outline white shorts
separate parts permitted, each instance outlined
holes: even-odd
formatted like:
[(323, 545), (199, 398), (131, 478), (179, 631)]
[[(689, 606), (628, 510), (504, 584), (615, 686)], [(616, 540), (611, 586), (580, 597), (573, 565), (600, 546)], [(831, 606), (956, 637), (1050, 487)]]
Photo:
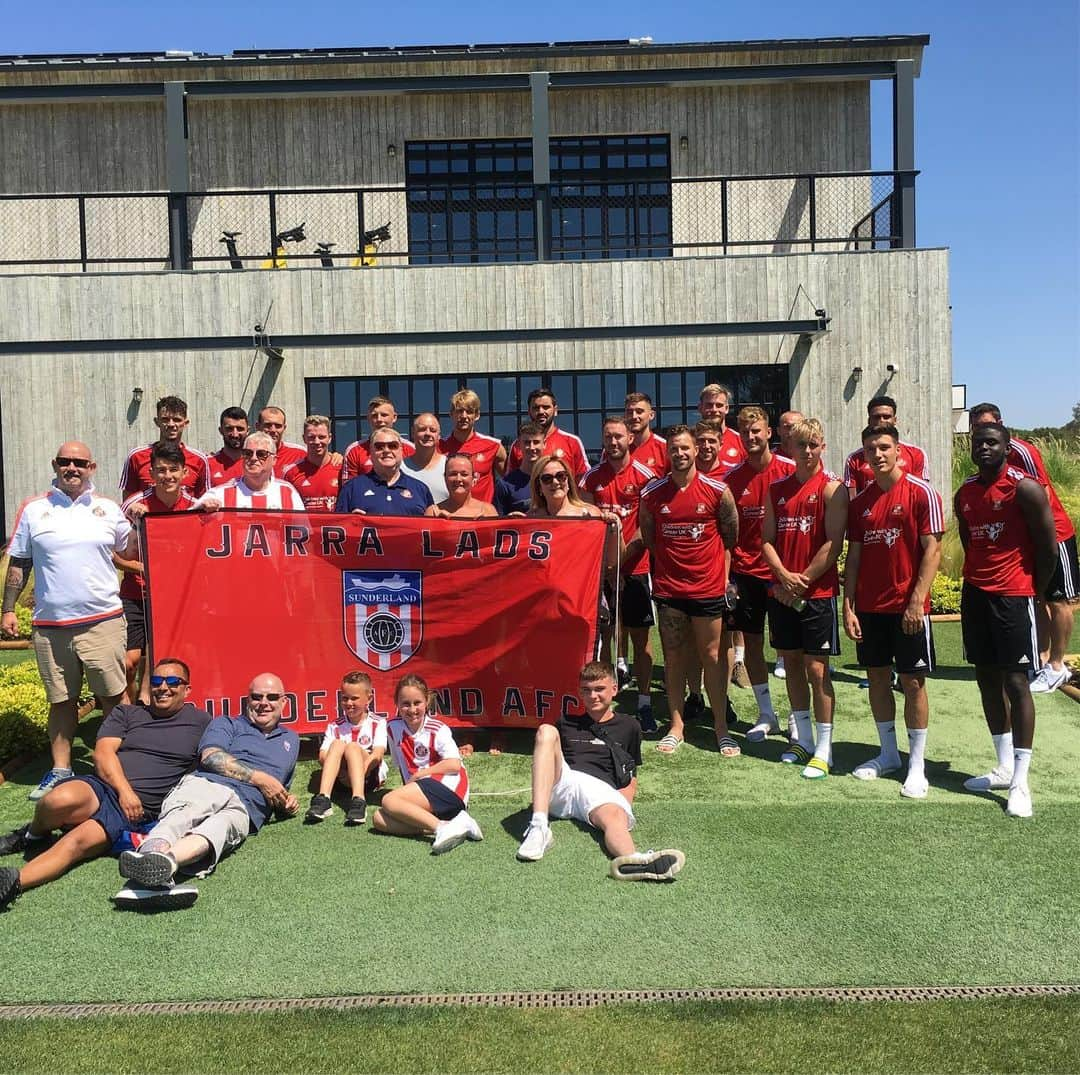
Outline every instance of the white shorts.
[(549, 810), (551, 816), (560, 819), (573, 819), (591, 825), (589, 814), (602, 805), (613, 804), (620, 806), (627, 814), (629, 830), (634, 828), (635, 820), (630, 804), (623, 794), (595, 776), (571, 768), (564, 760), (562, 764), (560, 777), (552, 789)]

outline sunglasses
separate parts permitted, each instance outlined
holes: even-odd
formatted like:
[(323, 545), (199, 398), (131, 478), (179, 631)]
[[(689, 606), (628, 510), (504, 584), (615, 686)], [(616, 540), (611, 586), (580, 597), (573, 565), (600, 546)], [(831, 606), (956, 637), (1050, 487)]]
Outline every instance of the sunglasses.
[(158, 687), (165, 685), (171, 688), (175, 688), (188, 682), (187, 680), (175, 675), (159, 675), (155, 674), (150, 676), (150, 683), (152, 687)]
[(397, 442), (382, 441), (384, 442), (373, 442), (371, 445), (372, 450), (376, 451), (387, 450), (397, 450), (402, 446)]
[(249, 695), (250, 700), (254, 702), (262, 701), (277, 702), (282, 698), (282, 694), (274, 692), (270, 693), (261, 693), (251, 692)]
[(564, 484), (568, 483), (569, 477), (566, 471), (555, 474), (544, 474), (540, 475), (540, 482), (545, 485), (550, 485), (555, 483)]
[(249, 460), (254, 458), (261, 462), (266, 460), (275, 453), (265, 449), (241, 449), (241, 454), (244, 459)]
[(83, 458), (64, 456), (59, 456), (54, 459), (54, 464), (59, 467), (72, 466), (81, 469), (88, 469), (92, 464), (92, 460)]

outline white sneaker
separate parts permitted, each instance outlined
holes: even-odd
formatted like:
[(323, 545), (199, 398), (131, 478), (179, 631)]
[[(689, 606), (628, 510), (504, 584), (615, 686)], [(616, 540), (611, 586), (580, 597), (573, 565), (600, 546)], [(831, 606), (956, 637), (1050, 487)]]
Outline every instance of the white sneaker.
[(786, 670), (783, 663), (781, 661), (777, 661), (774, 668), (773, 673), (774, 677), (782, 680), (786, 678)]
[(517, 851), (516, 856), (519, 861), (539, 861), (553, 844), (553, 836), (549, 826), (531, 822)]
[(1033, 812), (1030, 791), (1026, 786), (1015, 786), (1010, 788), (1006, 810), (1006, 816), (1020, 818), (1030, 818)]
[(854, 768), (852, 772), (853, 777), (862, 780), (873, 780), (892, 772), (899, 770), (901, 766), (901, 762), (899, 756), (889, 757), (879, 755)]
[(964, 781), (964, 789), (971, 791), (986, 791), (1011, 787), (1013, 773), (1011, 768), (1007, 769), (998, 766), (986, 774), (972, 777)]
[(914, 799), (924, 799), (928, 796), (929, 785), (924, 772), (909, 773), (900, 791), (901, 796)]
[(477, 842), (482, 841), (484, 837), (479, 825), (472, 816), (466, 813), (466, 839)]
[(1029, 687), (1032, 694), (1045, 693), (1050, 693), (1067, 683), (1071, 675), (1067, 668), (1063, 668), (1059, 671), (1054, 669), (1051, 665), (1046, 664), (1039, 671), (1032, 680)]
[(469, 838), (469, 824), (472, 820), (464, 809), (449, 820), (440, 823), (435, 832), (431, 853), (436, 855), (445, 853), (455, 848)]

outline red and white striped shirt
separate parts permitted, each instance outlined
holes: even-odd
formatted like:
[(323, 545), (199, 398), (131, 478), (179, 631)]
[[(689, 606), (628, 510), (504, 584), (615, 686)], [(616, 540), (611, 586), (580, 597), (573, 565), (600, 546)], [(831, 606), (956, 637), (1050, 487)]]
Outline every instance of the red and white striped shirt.
[[(403, 782), (407, 783), (419, 769), (433, 765), (447, 758), (460, 758), (460, 753), (448, 725), (431, 716), (426, 716), (416, 732), (410, 731), (404, 719), (400, 717), (392, 718), (387, 725), (387, 733), (394, 760), (399, 770)], [(467, 805), (469, 790), (468, 778), (464, 765), (457, 772), (431, 777), (452, 791)]]
[(268, 510), (305, 511), (304, 502), (299, 492), (289, 483), (272, 477), (263, 489), (256, 491), (249, 488), (243, 478), (237, 478), (211, 490), (197, 501), (196, 508), (211, 500), (215, 501), (225, 508), (233, 508), (259, 510)]
[(320, 754), (329, 749), (333, 742), (341, 740), (358, 744), (366, 750), (371, 751), (379, 748), (386, 749), (388, 745), (385, 717), (371, 713), (366, 713), (359, 724), (354, 724), (344, 717), (327, 726), (320, 748)]

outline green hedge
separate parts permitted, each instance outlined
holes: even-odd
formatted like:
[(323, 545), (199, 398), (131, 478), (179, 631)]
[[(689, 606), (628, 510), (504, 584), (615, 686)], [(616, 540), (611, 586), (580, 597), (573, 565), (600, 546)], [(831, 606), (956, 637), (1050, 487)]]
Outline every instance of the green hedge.
[(961, 581), (940, 572), (935, 577), (931, 589), (931, 613), (936, 614), (958, 614), (960, 610)]
[(20, 753), (43, 750), (48, 746), (47, 724), (49, 707), (34, 660), (0, 668), (0, 761), (5, 761)]

